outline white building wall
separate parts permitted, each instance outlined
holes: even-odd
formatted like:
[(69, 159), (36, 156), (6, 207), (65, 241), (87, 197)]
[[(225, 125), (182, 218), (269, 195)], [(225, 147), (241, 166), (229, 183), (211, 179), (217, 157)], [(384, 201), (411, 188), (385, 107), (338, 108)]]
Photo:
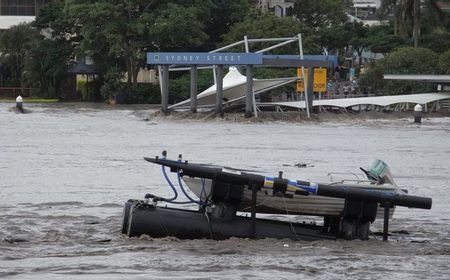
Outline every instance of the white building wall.
[(264, 12), (268, 12), (269, 10), (273, 10), (275, 15), (279, 17), (283, 17), (287, 15), (287, 10), (290, 8), (294, 8), (294, 6), (295, 0), (259, 0), (258, 3), (259, 8)]
[(29, 23), (35, 20), (35, 16), (0, 16), (0, 30), (3, 30), (8, 29), (12, 26), (17, 25), (23, 23)]
[(381, 0), (353, 0), (353, 4), (355, 8), (365, 8), (369, 7), (379, 9), (381, 5)]

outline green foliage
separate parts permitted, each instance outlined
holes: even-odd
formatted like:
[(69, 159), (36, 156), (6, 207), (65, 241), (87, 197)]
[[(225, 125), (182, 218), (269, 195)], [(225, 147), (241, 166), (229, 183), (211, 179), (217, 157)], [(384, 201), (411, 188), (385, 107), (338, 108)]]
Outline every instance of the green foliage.
[(221, 0), (212, 0), (213, 5), (209, 13), (209, 17), (203, 16), (205, 22), (204, 24), (206, 28), (205, 31), (210, 39), (202, 46), (202, 50), (208, 51), (214, 49), (221, 40), (222, 35), (228, 33), (233, 25), (241, 21), (248, 16), (256, 15), (256, 12), (248, 0), (229, 0), (225, 1)]
[(406, 40), (399, 36), (394, 34), (394, 30), (393, 25), (380, 25), (368, 27), (368, 49), (373, 52), (378, 53), (386, 54), (396, 49), (401, 47), (405, 47), (411, 44)]
[(29, 56), (27, 58), (26, 71), (24, 75), (27, 85), (36, 89), (37, 95), (47, 98), (55, 98), (60, 96), (63, 91), (64, 82), (68, 75), (67, 72), (67, 67), (68, 61), (71, 55), (71, 51), (66, 46), (66, 41), (59, 39), (45, 39), (44, 37), (40, 37), (34, 40), (29, 52)]
[[(293, 37), (291, 36), (301, 33), (304, 37), (308, 31), (301, 22), (294, 18), (287, 17), (279, 18), (271, 14), (257, 15), (256, 13), (255, 15), (247, 17), (242, 21), (232, 26), (229, 33), (225, 34), (223, 37), (223, 44), (229, 44), (243, 40), (246, 35), (250, 38)], [(298, 44), (292, 44), (273, 50), (273, 53), (298, 53)], [(250, 51), (253, 52), (274, 44), (260, 43), (254, 43), (250, 45)], [(240, 47), (233, 49), (236, 51), (246, 52), (242, 44)], [(305, 52), (309, 52), (311, 50), (308, 45), (305, 44)]]
[(438, 74), (439, 69), (436, 67), (439, 58), (437, 54), (428, 49), (420, 48), (409, 48), (402, 48), (389, 54), (384, 58), (370, 65), (369, 70), (360, 76), (359, 83), (362, 88), (368, 88), (370, 93), (385, 95), (394, 95), (416, 93), (426, 92), (431, 90), (434, 88), (427, 84), (417, 82), (405, 81), (391, 81), (382, 79), (384, 74)]
[(204, 27), (203, 22), (199, 20), (201, 16), (200, 10), (196, 7), (171, 3), (167, 3), (167, 8), (160, 10), (157, 14), (153, 14), (154, 22), (149, 22), (153, 27), (149, 30), (149, 34), (157, 48), (169, 51), (182, 49), (187, 50), (192, 49), (201, 45), (208, 39), (207, 35), (204, 31)]
[[(203, 23), (200, 19), (203, 13), (208, 11), (208, 7), (212, 5), (208, 0), (202, 4), (198, 1), (168, 1), (124, 0), (76, 1), (67, 1), (65, 9), (73, 25), (77, 27), (76, 33), (80, 38), (78, 53), (91, 56), (99, 67), (102, 77), (105, 82), (105, 88), (101, 90), (103, 95), (112, 94), (116, 91), (127, 91), (131, 85), (137, 85), (137, 76), (139, 69), (145, 62), (147, 51), (161, 49), (165, 51), (171, 51), (183, 49), (188, 50), (202, 45), (207, 39)], [(119, 80), (126, 73), (128, 84), (125, 88), (114, 88), (119, 85)]]
[(77, 83), (77, 90), (81, 97), (82, 102), (83, 101), (98, 101), (102, 100), (99, 95), (101, 86), (99, 82), (99, 80), (91, 80), (91, 78), (90, 78), (88, 83), (86, 80), (78, 80)]
[(349, 41), (352, 36), (350, 29), (348, 25), (333, 25), (328, 27), (324, 27), (318, 30), (318, 37), (317, 39), (320, 45), (327, 49), (329, 52), (343, 48), (348, 45)]
[(67, 89), (65, 87), (65, 83), (67, 76), (67, 66), (74, 53), (73, 40), (73, 36), (70, 36), (71, 32), (71, 28), (63, 12), (64, 4), (64, 0), (52, 0), (42, 7), (39, 15), (33, 25), (38, 30), (45, 30), (45, 36), (35, 36), (29, 49), (29, 53), (26, 59), (25, 73), (24, 77), (27, 85), (36, 89), (36, 95), (48, 98), (62, 97)]
[(172, 79), (170, 82), (169, 89), (170, 94), (169, 97), (169, 103), (173, 104), (184, 100), (188, 98), (189, 98), (190, 92), (190, 81), (189, 74), (186, 74), (176, 79)]
[(344, 24), (347, 20), (347, 16), (345, 13), (346, 8), (350, 7), (350, 2), (341, 0), (295, 0), (294, 12), (297, 18), (309, 28), (316, 29), (322, 27), (328, 27), (334, 25)]
[(102, 77), (104, 79), (104, 83), (100, 91), (104, 99), (108, 99), (118, 94), (123, 94), (125, 91), (126, 86), (121, 82), (121, 78), (123, 77), (123, 72), (120, 68), (116, 66), (109, 67)]
[(450, 49), (450, 33), (446, 32), (432, 32), (434, 33), (425, 34), (421, 35), (420, 40), (420, 46), (426, 48), (428, 48), (433, 51), (438, 53), (442, 53)]
[(372, 37), (369, 37), (369, 43), (368, 47), (372, 52), (385, 54), (385, 55), (393, 50), (394, 50), (401, 47), (406, 47), (408, 41), (404, 39), (397, 35), (389, 34), (377, 34)]
[[(443, 11), (440, 8), (437, 2), (441, 1), (448, 2), (448, 0), (383, 0), (381, 3), (381, 9), (379, 9), (379, 14), (381, 18), (386, 18), (392, 11), (394, 15), (394, 34), (399, 36), (404, 39), (412, 37), (415, 43), (419, 42), (418, 34), (425, 34), (434, 32), (437, 30), (445, 30), (446, 25), (450, 24), (448, 15)], [(414, 7), (415, 3), (420, 8), (420, 12), (414, 14)], [(414, 36), (414, 30), (417, 30), (417, 36)]]
[[(176, 78), (170, 80), (169, 91), (170, 92), (169, 99), (169, 103), (175, 104), (188, 98), (190, 98), (190, 73), (185, 73)], [(197, 80), (198, 92), (200, 93), (214, 84), (213, 74), (212, 70), (203, 70), (198, 72), (197, 76)]]
[[(38, 32), (29, 24), (20, 24), (3, 31), (0, 37), (0, 63), (5, 66), (3, 68), (2, 78), (7, 85), (14, 87), (23, 87), (23, 78), (26, 60), (32, 45), (34, 38), (38, 36)], [(9, 74), (5, 78), (4, 74)]]
[(159, 85), (151, 84), (141, 84), (140, 83), (131, 86), (128, 91), (125, 98), (125, 103), (130, 104), (156, 104), (161, 103), (161, 98), (160, 89)]
[(443, 74), (450, 75), (450, 50), (448, 50), (440, 55), (439, 60), (439, 68), (440, 74)]
[[(63, 97), (67, 78), (67, 64), (77, 56), (82, 58), (88, 56), (94, 60), (96, 68), (100, 73), (95, 81), (89, 84), (94, 95), (86, 98), (92, 100), (98, 98), (97, 92), (101, 92), (104, 99), (119, 95), (126, 96), (126, 102), (160, 102), (159, 86), (145, 86), (137, 83), (138, 70), (145, 65), (146, 53), (150, 51), (208, 51), (219, 46), (243, 40), (246, 34), (249, 38), (288, 37), (301, 33), (305, 53), (318, 54), (325, 49), (330, 53), (340, 54), (341, 60), (355, 51), (359, 54), (364, 50), (389, 54), (381, 62), (371, 65), (369, 71), (361, 77), (361, 82), (371, 88), (373, 92), (395, 94), (425, 90), (424, 86), (400, 82), (387, 82), (382, 79), (382, 74), (411, 72), (420, 73), (440, 72), (449, 74), (450, 24), (448, 17), (438, 11), (435, 0), (422, 0), (421, 19), (421, 36), (420, 45), (441, 54), (438, 64), (437, 54), (422, 49), (415, 51), (400, 48), (413, 43), (410, 38), (413, 28), (412, 0), (383, 0), (384, 12), (394, 7), (396, 18), (395, 24), (370, 27), (355, 23), (348, 23), (345, 12), (350, 6), (351, 0), (295, 0), (294, 17), (276, 18), (271, 11), (264, 15), (254, 8), (253, 1), (243, 0), (96, 0), (50, 0), (42, 8), (33, 25), (19, 25), (3, 32), (0, 38), (0, 62), (2, 66), (3, 85), (33, 87), (38, 95), (46, 97)], [(189, 74), (171, 73), (170, 103), (177, 102), (189, 97)], [(269, 78), (295, 75), (294, 69), (256, 69), (255, 76), (259, 78)], [(200, 71), (198, 76), (199, 92), (214, 84), (211, 71)], [(274, 54), (298, 54), (298, 44), (294, 43), (270, 51)], [(250, 44), (250, 51), (256, 51), (267, 47), (273, 43)], [(242, 45), (232, 50), (242, 52), (246, 51)]]
[[(270, 79), (276, 77), (294, 77), (297, 75), (296, 68), (254, 68), (254, 77), (258, 79)], [(264, 98), (272, 95), (276, 95), (285, 92), (292, 92), (296, 91), (296, 83), (291, 83), (286, 85), (270, 91), (262, 94), (260, 98)]]

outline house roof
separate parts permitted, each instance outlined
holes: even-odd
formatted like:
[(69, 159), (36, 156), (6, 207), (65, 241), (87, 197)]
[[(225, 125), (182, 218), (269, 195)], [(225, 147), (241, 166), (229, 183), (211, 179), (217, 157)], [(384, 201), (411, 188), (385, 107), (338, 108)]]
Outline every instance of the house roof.
[(95, 68), (93, 65), (88, 65), (84, 63), (78, 62), (73, 62), (69, 67), (68, 72), (74, 74), (85, 74), (83, 75), (92, 74), (97, 74), (99, 73)]

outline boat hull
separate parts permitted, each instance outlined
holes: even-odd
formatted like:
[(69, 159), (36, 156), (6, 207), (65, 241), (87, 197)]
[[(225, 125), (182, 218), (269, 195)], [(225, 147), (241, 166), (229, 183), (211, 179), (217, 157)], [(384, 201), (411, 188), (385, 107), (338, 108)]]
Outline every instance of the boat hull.
[(231, 237), (244, 238), (265, 238), (288, 239), (310, 241), (324, 239), (336, 239), (338, 235), (324, 232), (322, 227), (314, 225), (299, 223), (290, 223), (272, 220), (260, 219), (255, 219), (254, 221), (250, 218), (234, 215), (225, 217), (212, 213), (207, 215), (199, 211), (188, 210), (155, 206), (136, 200), (130, 200), (125, 204), (122, 225), (122, 233), (132, 237), (137, 237), (145, 234), (152, 237), (157, 238), (169, 236), (173, 236), (182, 239), (189, 239), (208, 238), (217, 240), (226, 239)]

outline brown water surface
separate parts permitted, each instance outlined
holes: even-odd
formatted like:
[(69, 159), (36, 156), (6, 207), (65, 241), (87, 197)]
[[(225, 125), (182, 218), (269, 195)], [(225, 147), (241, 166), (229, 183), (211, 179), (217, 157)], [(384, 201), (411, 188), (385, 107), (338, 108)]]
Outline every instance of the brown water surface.
[[(421, 126), (414, 125), (410, 119), (368, 120), (344, 120), (295, 124), (279, 122), (263, 123), (235, 123), (220, 121), (168, 121), (150, 116), (144, 107), (120, 107), (121, 109), (82, 104), (29, 105), (30, 114), (17, 114), (9, 110), (10, 104), (0, 104), (0, 278), (15, 279), (211, 279), (278, 279), (448, 279), (450, 270), (450, 195), (450, 118), (425, 119)], [(158, 167), (145, 162), (143, 156), (157, 156), (164, 148), (174, 159), (180, 153), (190, 161), (220, 164), (248, 169), (261, 169), (273, 175), (284, 169), (286, 177), (305, 180), (323, 177), (329, 172), (358, 172), (358, 166), (367, 167), (373, 159), (380, 158), (388, 163), (397, 182), (411, 194), (433, 197), (433, 210), (398, 208), (392, 221), (390, 242), (383, 242), (375, 235), (368, 241), (324, 241), (308, 242), (270, 239), (262, 240), (230, 239), (225, 241), (130, 238), (120, 235), (122, 205), (129, 198), (141, 198), (148, 192), (171, 196)], [(296, 168), (296, 163), (308, 163), (307, 168)], [(382, 229), (378, 223), (372, 227), (374, 231)]]

